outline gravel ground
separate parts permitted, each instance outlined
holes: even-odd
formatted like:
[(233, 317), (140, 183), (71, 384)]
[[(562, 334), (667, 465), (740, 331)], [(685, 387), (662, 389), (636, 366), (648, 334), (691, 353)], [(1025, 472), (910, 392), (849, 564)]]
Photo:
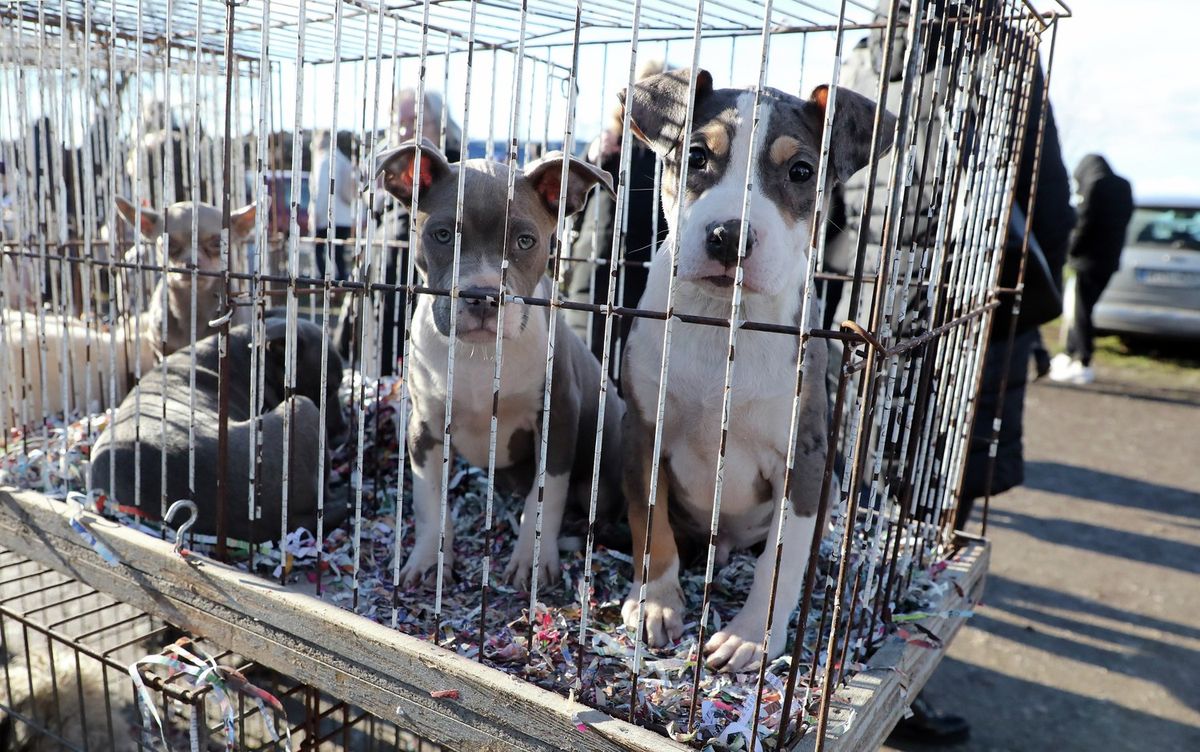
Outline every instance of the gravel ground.
[[(1192, 357), (1166, 364), (1156, 378), (1146, 378), (1141, 365), (1122, 366), (1118, 358), (1101, 359), (1096, 385), (1072, 388), (1040, 383), (1029, 389), (1026, 406), (1026, 485), (993, 499), (987, 531), (995, 546), (983, 605), (954, 642), (925, 694), (940, 710), (967, 716), (972, 726), (971, 741), (953, 750), (1089, 750), (1200, 750), (1200, 390)], [(921, 750), (927, 747), (909, 745), (890, 749)]]

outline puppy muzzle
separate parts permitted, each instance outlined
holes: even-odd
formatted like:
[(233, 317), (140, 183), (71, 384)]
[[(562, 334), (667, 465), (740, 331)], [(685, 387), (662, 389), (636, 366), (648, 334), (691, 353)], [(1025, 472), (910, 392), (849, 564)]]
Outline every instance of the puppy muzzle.
[[(742, 224), (739, 218), (708, 223), (705, 227), (702, 239), (691, 250), (692, 262), (681, 265), (680, 280), (698, 283), (704, 291), (716, 297), (728, 297), (732, 295), (739, 258), (738, 251), (742, 236)], [(753, 258), (755, 249), (759, 244), (758, 232), (752, 226), (748, 226), (741, 263), (743, 271), (743, 289), (754, 292), (758, 285), (759, 266)]]
[[(707, 225), (705, 235), (705, 251), (708, 257), (727, 267), (736, 266), (738, 258), (738, 250), (741, 238), (741, 219), (731, 219), (721, 222), (714, 222)], [(757, 236), (754, 228), (748, 226), (748, 233), (745, 241), (744, 258), (749, 259), (753, 252)]]
[(494, 342), (498, 327), (498, 306), (500, 293), (497, 287), (471, 287), (463, 290), (459, 300), (457, 331), (458, 338), (463, 341), (474, 343)]

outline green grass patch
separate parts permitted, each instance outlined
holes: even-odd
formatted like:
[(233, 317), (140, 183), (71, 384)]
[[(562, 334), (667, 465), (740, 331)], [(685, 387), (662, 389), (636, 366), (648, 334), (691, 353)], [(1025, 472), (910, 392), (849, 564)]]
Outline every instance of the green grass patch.
[[(1153, 387), (1190, 390), (1200, 390), (1200, 343), (1192, 341), (1161, 340), (1110, 335), (1096, 338), (1094, 364), (1099, 380), (1114, 382), (1131, 382)], [(1052, 354), (1062, 351), (1061, 318), (1041, 327), (1043, 339)]]

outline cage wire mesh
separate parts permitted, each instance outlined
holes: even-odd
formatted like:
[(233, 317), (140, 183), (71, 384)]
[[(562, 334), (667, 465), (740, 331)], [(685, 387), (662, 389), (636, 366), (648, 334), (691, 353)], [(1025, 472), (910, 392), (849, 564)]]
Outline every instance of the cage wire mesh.
[[(277, 749), (434, 750), (438, 748), (337, 699), (199, 639), (188, 637), (172, 626), (73, 579), (5, 549), (0, 552), (0, 618), (4, 639), (4, 675), (0, 687), (0, 728), (6, 749), (32, 750), (245, 749)], [(170, 665), (172, 646), (217, 668), (205, 677), (186, 659)], [(266, 695), (279, 702), (279, 714), (259, 706)], [(143, 683), (140, 689), (131, 681), (130, 669), (137, 671)]]
[[(184, 497), (200, 507), (189, 546), (282, 582), (308, 582), (314, 595), (697, 747), (778, 747), (816, 729), (819, 744), (839, 725), (834, 693), (896, 629), (898, 615), (921, 614), (944, 588), (937, 575), (955, 544), (954, 521), (987, 341), (1012, 343), (1027, 262), (1054, 35), (1066, 6), (1020, 0), (943, 1), (637, 0), (630, 2), (189, 2), (15, 2), (0, 5), (0, 158), (4, 167), (0, 482), (86, 503), (150, 534), (165, 536), (167, 506)], [(4, 618), (32, 635), (29, 616), (5, 605)]]

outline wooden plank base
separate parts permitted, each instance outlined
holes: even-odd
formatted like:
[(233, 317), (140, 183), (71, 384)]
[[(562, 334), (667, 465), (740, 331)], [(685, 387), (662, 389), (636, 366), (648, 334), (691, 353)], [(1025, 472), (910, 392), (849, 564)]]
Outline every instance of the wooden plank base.
[[(938, 666), (952, 640), (967, 619), (962, 616), (925, 618), (920, 624), (941, 639), (941, 649), (934, 649), (910, 644), (894, 634), (873, 654), (865, 669), (852, 676), (847, 684), (834, 692), (834, 701), (830, 708), (830, 728), (840, 729), (829, 734), (823, 749), (840, 752), (853, 752), (878, 749)], [(983, 538), (960, 535), (962, 546), (949, 560), (938, 581), (952, 583), (941, 600), (930, 608), (931, 612), (965, 611), (973, 608), (981, 600), (990, 554), (990, 544)], [(798, 752), (809, 752), (816, 749), (816, 734), (812, 731), (791, 747)]]
[[(0, 544), (134, 606), (293, 677), (451, 749), (492, 750), (678, 750), (689, 749), (650, 730), (632, 725), (429, 643), (401, 633), (299, 591), (205, 558), (176, 556), (170, 544), (87, 512), (79, 517), (92, 534), (118, 557), (120, 565), (110, 566), (70, 527), (71, 506), (36, 493), (0, 488)], [(458, 700), (433, 698), (431, 691), (458, 689)]]
[[(649, 752), (682, 752), (691, 748), (441, 648), (322, 601), (297, 587), (285, 586), (205, 558), (177, 556), (168, 543), (84, 511), (79, 519), (121, 562), (110, 567), (71, 526), (72, 506), (33, 492), (0, 487), (0, 545), (71, 576), (111, 596), (320, 689), (432, 741), (457, 750), (587, 750)], [(867, 667), (836, 692), (831, 714), (850, 721), (826, 742), (825, 749), (852, 751), (876, 749), (933, 671), (945, 651), (914, 647), (895, 637), (874, 654)], [(942, 576), (958, 584), (933, 610), (965, 609), (978, 601), (987, 565), (988, 543), (975, 539), (957, 553)], [(931, 618), (921, 623), (949, 644), (963, 619)], [(431, 691), (458, 689), (457, 700), (433, 698)], [(815, 734), (809, 733), (792, 748), (815, 749)]]

